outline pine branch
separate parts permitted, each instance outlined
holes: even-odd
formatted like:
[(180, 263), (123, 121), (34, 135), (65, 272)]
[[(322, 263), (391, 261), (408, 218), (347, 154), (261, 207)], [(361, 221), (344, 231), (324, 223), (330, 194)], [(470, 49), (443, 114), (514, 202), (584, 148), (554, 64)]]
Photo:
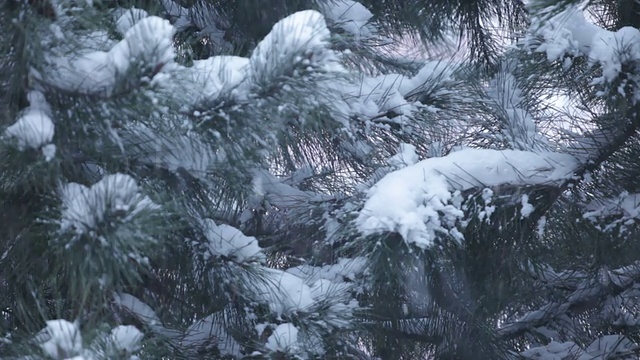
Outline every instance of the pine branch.
[(518, 321), (506, 324), (496, 331), (500, 339), (509, 340), (514, 339), (534, 329), (545, 325), (565, 315), (574, 317), (580, 314), (600, 306), (605, 298), (618, 296), (636, 285), (640, 280), (640, 261), (635, 264), (614, 270), (601, 269), (598, 283), (594, 284), (592, 279), (584, 279), (576, 290), (567, 296), (567, 302), (552, 302), (537, 310), (530, 312)]

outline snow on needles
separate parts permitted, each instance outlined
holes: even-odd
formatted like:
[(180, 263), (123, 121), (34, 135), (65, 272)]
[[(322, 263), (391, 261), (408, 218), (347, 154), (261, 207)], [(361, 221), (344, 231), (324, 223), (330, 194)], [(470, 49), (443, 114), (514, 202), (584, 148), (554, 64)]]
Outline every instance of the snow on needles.
[(189, 75), (194, 85), (199, 85), (193, 87), (196, 102), (202, 99), (213, 99), (219, 96), (219, 94), (228, 91), (237, 96), (241, 97), (246, 93), (236, 88), (245, 81), (248, 73), (249, 59), (236, 56), (215, 56), (207, 59), (199, 60), (195, 60), (192, 67), (188, 68)]
[(116, 21), (116, 29), (121, 35), (125, 36), (128, 30), (141, 20), (148, 17), (148, 13), (144, 10), (135, 8), (130, 8), (132, 9), (124, 10), (123, 12)]
[[(140, 349), (143, 335), (135, 326), (127, 325), (121, 325), (114, 327), (108, 335), (104, 334), (98, 335), (91, 346), (84, 348), (83, 341), (78, 324), (62, 319), (46, 321), (46, 326), (35, 338), (35, 340), (46, 355), (53, 359), (63, 359), (88, 360), (106, 358), (127, 358), (131, 360), (138, 358), (134, 356), (128, 357)], [(107, 354), (104, 352), (102, 344), (106, 345)], [(103, 343), (100, 339), (107, 340)]]
[[(53, 67), (44, 73), (44, 81), (69, 91), (93, 94), (104, 94), (108, 96), (112, 94), (119, 80), (128, 74), (133, 67), (143, 67), (147, 69), (162, 70), (166, 64), (172, 63), (175, 55), (172, 40), (175, 28), (168, 21), (158, 17), (151, 16), (141, 19), (127, 29), (123, 39), (108, 51), (94, 51), (80, 50), (80, 55), (71, 59), (64, 56), (47, 55), (47, 60)], [(133, 21), (118, 20), (118, 29), (123, 30), (129, 26)], [(127, 13), (122, 17), (132, 17), (132, 13)], [(33, 73), (34, 77), (41, 78), (41, 74)], [(136, 13), (137, 17), (142, 17), (143, 13)]]
[(250, 261), (264, 262), (266, 258), (259, 246), (256, 238), (244, 235), (241, 231), (231, 226), (223, 224), (217, 226), (214, 221), (210, 219), (205, 219), (202, 221), (208, 241), (207, 248), (205, 254), (205, 260), (212, 256), (224, 256), (230, 258), (235, 258), (238, 262), (242, 263)]
[(54, 123), (47, 114), (50, 110), (46, 102), (42, 93), (36, 91), (32, 91), (27, 95), (30, 105), (22, 114), (14, 124), (8, 127), (5, 131), (5, 136), (12, 139), (16, 140), (18, 149), (21, 150), (30, 149), (41, 149), (47, 161), (51, 160), (55, 154), (55, 145), (50, 144), (53, 139), (55, 130)]
[(247, 282), (248, 290), (251, 292), (264, 303), (268, 304), (272, 312), (279, 317), (284, 314), (288, 314), (299, 311), (309, 310), (314, 304), (314, 298), (311, 288), (299, 277), (289, 273), (276, 269), (264, 268), (265, 271), (264, 278), (260, 281)]
[[(599, 64), (602, 69), (602, 76), (594, 80), (594, 83), (612, 83), (618, 79), (622, 79), (617, 91), (625, 96), (625, 85), (632, 85), (634, 90), (632, 95), (634, 101), (640, 101), (640, 76), (637, 69), (640, 58), (640, 30), (632, 27), (624, 27), (616, 31), (609, 31), (587, 21), (581, 9), (576, 6), (569, 6), (566, 10), (546, 21), (533, 21), (538, 27), (533, 29), (533, 36), (525, 40), (536, 52), (545, 52), (549, 61), (562, 60), (564, 68), (568, 68), (572, 64), (571, 57), (586, 56), (592, 65)], [(623, 65), (630, 65), (627, 70), (623, 70)], [(541, 42), (536, 37), (543, 38)], [(620, 76), (624, 71), (626, 76)]]
[(37, 149), (44, 145), (49, 143), (52, 141), (54, 134), (54, 125), (51, 119), (42, 110), (27, 110), (18, 120), (17, 122), (10, 126), (5, 131), (6, 135), (17, 140), (18, 147), (22, 150), (29, 148)]
[(46, 322), (46, 327), (41, 334), (41, 337), (48, 339), (40, 344), (40, 346), (47, 355), (54, 359), (64, 359), (73, 357), (81, 353), (83, 349), (81, 334), (77, 325), (65, 320), (50, 320)]
[(297, 348), (298, 336), (299, 331), (293, 324), (289, 323), (285, 323), (277, 326), (273, 332), (269, 337), (267, 341), (266, 347), (270, 350), (275, 351), (280, 351), (286, 353), (295, 353)]
[(83, 185), (75, 183), (69, 183), (62, 188), (60, 194), (63, 205), (62, 216), (60, 227), (62, 231), (72, 230), (79, 234), (83, 234), (96, 229), (108, 216), (120, 216), (125, 222), (144, 210), (154, 210), (159, 207), (147, 197), (141, 194), (135, 180), (128, 175), (119, 174), (108, 175), (89, 188)]
[(375, 32), (372, 26), (367, 23), (374, 16), (368, 9), (358, 2), (350, 0), (329, 0), (320, 4), (321, 10), (325, 17), (333, 22), (345, 31), (350, 34), (357, 40), (370, 38)]
[(438, 233), (448, 234), (462, 241), (462, 236), (455, 227), (456, 222), (462, 219), (464, 215), (460, 207), (461, 203), (460, 192), (477, 187), (487, 187), (510, 184), (517, 185), (558, 184), (572, 177), (579, 164), (577, 159), (567, 154), (544, 152), (537, 153), (515, 150), (466, 149), (438, 158), (431, 158), (388, 174), (369, 190), (368, 197), (360, 214), (356, 220), (356, 226), (365, 236), (382, 232), (398, 232), (406, 242), (425, 248), (431, 246)]
[(129, 325), (120, 325), (111, 330), (109, 339), (111, 346), (120, 351), (130, 354), (134, 353), (139, 350), (141, 346), (141, 342), (143, 335), (135, 326)]
[(329, 44), (330, 32), (327, 27), (323, 16), (315, 10), (305, 10), (293, 14), (281, 20), (274, 25), (270, 33), (257, 45), (250, 58), (251, 73), (255, 75), (262, 74), (269, 74), (269, 77), (277, 77), (285, 75), (282, 71), (290, 71), (292, 61), (306, 67), (311, 67), (329, 71), (342, 71), (342, 67), (339, 63), (337, 55), (330, 49)]

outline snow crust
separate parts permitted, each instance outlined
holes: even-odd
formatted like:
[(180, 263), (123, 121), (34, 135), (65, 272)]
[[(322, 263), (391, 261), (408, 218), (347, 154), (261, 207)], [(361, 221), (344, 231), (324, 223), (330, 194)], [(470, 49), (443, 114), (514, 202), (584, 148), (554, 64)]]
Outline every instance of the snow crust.
[(241, 263), (252, 261), (264, 262), (266, 258), (258, 244), (257, 238), (246, 236), (239, 230), (226, 224), (216, 225), (214, 221), (210, 219), (204, 219), (203, 224), (208, 241), (207, 248), (205, 255), (205, 260), (212, 256), (223, 256), (232, 258)]
[(60, 192), (63, 207), (60, 225), (61, 231), (72, 230), (79, 234), (86, 233), (97, 228), (102, 221), (108, 216), (120, 215), (123, 221), (127, 221), (142, 211), (159, 209), (147, 196), (141, 194), (135, 179), (126, 174), (119, 174), (108, 175), (89, 188), (83, 185), (75, 183), (70, 183), (63, 186)]
[(571, 178), (580, 163), (572, 155), (548, 152), (539, 153), (515, 150), (466, 149), (438, 158), (431, 158), (388, 174), (370, 189), (365, 204), (356, 221), (357, 228), (365, 235), (369, 235), (382, 232), (398, 232), (406, 242), (415, 244), (422, 248), (430, 247), (438, 234), (448, 234), (462, 241), (460, 233), (455, 229), (456, 221), (462, 219), (464, 214), (460, 207), (459, 193), (469, 189), (505, 185), (520, 185), (559, 184)]

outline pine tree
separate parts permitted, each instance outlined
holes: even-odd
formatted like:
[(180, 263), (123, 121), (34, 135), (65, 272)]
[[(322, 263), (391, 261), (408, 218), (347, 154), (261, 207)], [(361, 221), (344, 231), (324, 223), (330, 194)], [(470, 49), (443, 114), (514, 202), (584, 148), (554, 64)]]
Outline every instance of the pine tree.
[(636, 161), (640, 70), (640, 7), (634, 0), (577, 2), (436, 0), (211, 1), (11, 0), (3, 4), (0, 73), (3, 112), (0, 145), (0, 304), (2, 311), (0, 357), (37, 359), (228, 358), (267, 359), (478, 359), (637, 358), (637, 285), (638, 274)]

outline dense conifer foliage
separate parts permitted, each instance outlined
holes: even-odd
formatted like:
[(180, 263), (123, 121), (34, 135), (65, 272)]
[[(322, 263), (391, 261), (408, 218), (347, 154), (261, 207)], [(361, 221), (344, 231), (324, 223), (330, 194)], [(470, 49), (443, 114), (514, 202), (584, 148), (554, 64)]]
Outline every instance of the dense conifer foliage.
[(640, 4), (633, 0), (552, 1), (482, 0), (276, 0), (6, 0), (0, 7), (0, 358), (15, 359), (579, 359), (636, 359), (640, 350), (640, 232), (640, 164)]

